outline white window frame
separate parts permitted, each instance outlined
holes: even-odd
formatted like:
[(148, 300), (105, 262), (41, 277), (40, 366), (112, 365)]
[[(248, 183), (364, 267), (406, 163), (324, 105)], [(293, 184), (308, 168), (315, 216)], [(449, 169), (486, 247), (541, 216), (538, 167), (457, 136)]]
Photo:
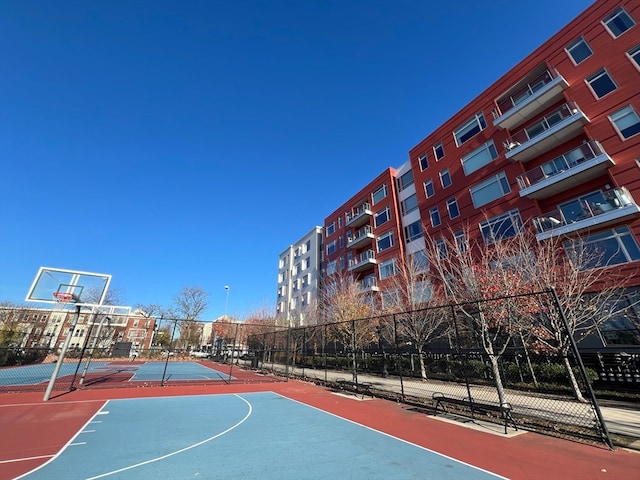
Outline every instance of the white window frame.
[[(510, 193), (511, 189), (506, 176), (504, 172), (501, 172), (470, 188), (471, 197), (475, 208), (478, 208), (496, 200)], [(486, 191), (491, 191), (496, 185), (500, 191), (500, 195), (496, 196), (487, 197), (487, 199), (479, 198), (475, 197), (481, 192)]]
[[(457, 199), (454, 197), (449, 199), (448, 199), (446, 203), (449, 216), (450, 219), (454, 219), (460, 216), (460, 211), (459, 207), (457, 203)], [(455, 210), (456, 210), (455, 214), (452, 214), (452, 210), (451, 205), (455, 206)]]
[(327, 244), (327, 255), (330, 255), (336, 252), (337, 251), (337, 247), (336, 240), (333, 240), (333, 241)]
[(640, 43), (633, 48), (627, 51), (626, 54), (629, 59), (634, 66), (639, 70), (640, 70)]
[[(609, 117), (609, 118), (620, 137), (624, 140), (634, 137), (640, 133), (640, 117), (633, 107), (633, 106), (629, 104), (613, 113)], [(623, 131), (619, 126), (617, 122), (622, 119), (628, 116), (635, 117), (635, 123), (629, 125), (632, 126), (636, 126), (639, 130), (626, 137), (624, 136)]]
[[(452, 182), (451, 175), (448, 168), (446, 168), (439, 172), (441, 185), (443, 189), (448, 187), (452, 185)], [(445, 181), (443, 180), (447, 177), (448, 181), (447, 185), (445, 185)]]
[(493, 140), (489, 140), (489, 141), (465, 155), (461, 159), (462, 166), (466, 176), (478, 170), (484, 166), (494, 161), (499, 156)]
[[(417, 196), (415, 193), (402, 200), (401, 203), (401, 209), (402, 215), (406, 215), (411, 212), (417, 209), (418, 207), (418, 203)], [(411, 198), (414, 203), (414, 204), (407, 207), (407, 201)]]
[[(487, 127), (486, 119), (484, 117), (483, 113), (479, 112), (474, 116), (459, 127), (453, 132), (454, 138), (458, 147), (462, 145), (468, 141)], [(462, 137), (465, 137), (470, 132), (475, 130), (477, 127), (477, 131), (463, 140)]]
[[(389, 207), (385, 207), (380, 210), (374, 214), (374, 225), (376, 228), (382, 225), (391, 219), (391, 215)], [(378, 223), (379, 218), (383, 217), (384, 215), (385, 219), (383, 221), (379, 222)]]
[[(373, 192), (372, 195), (372, 205), (374, 205), (386, 198), (388, 194), (387, 187), (386, 183), (380, 187)], [(378, 196), (379, 194), (383, 196)]]
[(434, 206), (429, 210), (429, 214), (432, 227), (436, 227), (440, 226), (442, 222), (438, 206)]
[[(605, 27), (607, 31), (611, 34), (613, 38), (618, 38), (636, 25), (635, 21), (627, 11), (621, 6), (620, 6), (610, 14), (602, 20), (602, 23)], [(615, 20), (624, 15), (632, 24), (616, 35), (614, 32), (609, 26)]]
[(329, 223), (326, 228), (326, 234), (325, 234), (327, 237), (335, 233), (335, 221)]
[[(376, 248), (378, 253), (382, 252), (394, 246), (394, 240), (393, 231), (391, 230), (379, 236), (376, 240)], [(389, 243), (388, 245), (381, 249), (380, 246), (381, 242), (386, 240), (389, 239)]]
[(428, 164), (428, 158), (426, 154), (427, 153), (424, 153), (418, 157), (418, 163), (420, 167), (420, 171), (423, 171), (427, 169), (429, 165)]
[(378, 267), (378, 270), (381, 281), (382, 280), (389, 278), (398, 274), (396, 258), (394, 258), (381, 262)]
[[(429, 179), (424, 182), (424, 186), (425, 194), (426, 198), (429, 198), (435, 195), (435, 188), (432, 179)], [(429, 187), (430, 187), (431, 193), (430, 195), (429, 191)]]
[[(491, 218), (480, 223), (479, 227), (484, 243), (488, 245), (495, 243), (496, 240), (500, 240), (506, 238), (510, 238), (520, 233), (523, 228), (523, 222), (519, 210), (515, 209)], [(510, 222), (509, 229), (513, 229), (515, 233), (507, 237), (504, 236), (500, 237), (495, 237), (492, 228), (493, 226), (502, 224), (507, 221)]]
[(397, 179), (398, 191), (402, 191), (410, 186), (414, 184), (413, 170), (409, 170), (403, 174)]
[[(436, 162), (440, 161), (445, 155), (444, 147), (443, 146), (442, 142), (437, 142), (433, 147), (434, 156), (436, 160)], [(440, 156), (437, 151), (441, 151), (442, 153)]]
[[(581, 63), (593, 55), (593, 51), (588, 43), (584, 38), (585, 37), (580, 37), (565, 48), (567, 54), (573, 63), (577, 65)], [(574, 49), (582, 44), (586, 47), (589, 52), (590, 53), (579, 61), (574, 58), (572, 51)]]
[[(405, 241), (407, 244), (418, 239), (423, 237), (424, 233), (420, 219), (417, 221), (412, 223), (404, 227)], [(417, 226), (419, 231), (411, 232), (410, 228)]]
[[(615, 91), (618, 87), (617, 83), (615, 82), (613, 78), (610, 74), (605, 68), (601, 68), (596, 72), (585, 79), (585, 81), (592, 93), (596, 99), (600, 99), (605, 97)], [(606, 92), (601, 95), (600, 96), (594, 87), (593, 83), (604, 78), (604, 77), (608, 78), (614, 88)]]

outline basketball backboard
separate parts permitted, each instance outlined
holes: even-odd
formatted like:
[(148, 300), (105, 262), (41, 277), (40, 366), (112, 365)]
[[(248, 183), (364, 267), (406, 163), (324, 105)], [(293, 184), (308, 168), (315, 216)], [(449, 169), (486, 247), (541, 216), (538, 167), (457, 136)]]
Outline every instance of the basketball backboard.
[(46, 267), (41, 267), (38, 272), (26, 298), (26, 301), (57, 304), (71, 304), (79, 306), (92, 307), (101, 306), (105, 298), (112, 275)]

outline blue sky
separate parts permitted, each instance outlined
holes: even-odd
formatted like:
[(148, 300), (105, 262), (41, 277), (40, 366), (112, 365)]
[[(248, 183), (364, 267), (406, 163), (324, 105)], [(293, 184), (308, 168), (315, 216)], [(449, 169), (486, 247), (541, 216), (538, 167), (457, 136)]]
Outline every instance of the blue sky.
[(187, 1), (139, 0), (66, 1), (4, 0), (0, 3), (0, 178), (0, 301), (22, 302), (40, 265), (112, 274), (112, 285), (125, 305), (156, 303), (168, 306), (183, 286), (199, 286), (210, 293), (210, 306), (202, 318), (209, 319), (222, 315), (229, 285), (228, 313), (238, 316), (275, 307), (278, 255), (387, 167), (404, 164), (411, 148), (591, 4), (588, 0), (493, 1), (355, 0), (298, 1), (270, 0)]

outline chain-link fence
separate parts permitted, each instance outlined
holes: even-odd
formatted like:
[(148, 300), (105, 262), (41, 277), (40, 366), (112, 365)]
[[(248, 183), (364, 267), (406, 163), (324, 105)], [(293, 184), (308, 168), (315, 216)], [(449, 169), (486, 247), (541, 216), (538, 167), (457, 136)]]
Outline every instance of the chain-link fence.
[(570, 321), (559, 307), (554, 291), (411, 311), (364, 319), (251, 334), (248, 338), (248, 346), (258, 368), (290, 377), (298, 377), (327, 385), (338, 390), (350, 390), (357, 394), (378, 396), (401, 401), (434, 414), (459, 415), (503, 425), (507, 428), (520, 428), (550, 435), (587, 441), (611, 443), (591, 386), (597, 375), (582, 364), (571, 332)]
[[(574, 340), (570, 313), (560, 309), (555, 292), (547, 292), (394, 313), (375, 317), (294, 328), (279, 327), (267, 322), (202, 322), (179, 319), (159, 319), (137, 339), (120, 335), (113, 319), (102, 323), (95, 319), (84, 339), (69, 349), (54, 386), (55, 390), (102, 387), (161, 385), (179, 382), (189, 383), (285, 381), (290, 378), (299, 378), (360, 395), (373, 395), (403, 402), (414, 408), (438, 415), (462, 416), (503, 425), (507, 429), (524, 429), (560, 437), (612, 444), (590, 384), (599, 376), (583, 365)], [(49, 346), (26, 347), (15, 342), (0, 349), (0, 391), (45, 390), (58, 350)], [(200, 364), (206, 371), (190, 370), (183, 365)]]

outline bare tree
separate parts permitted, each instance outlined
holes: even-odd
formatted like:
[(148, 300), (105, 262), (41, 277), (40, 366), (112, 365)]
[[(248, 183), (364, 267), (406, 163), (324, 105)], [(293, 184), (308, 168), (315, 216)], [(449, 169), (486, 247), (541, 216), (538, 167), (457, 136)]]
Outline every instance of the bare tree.
[(357, 361), (356, 354), (357, 348), (375, 339), (375, 325), (370, 321), (363, 321), (371, 312), (371, 304), (352, 275), (340, 272), (331, 276), (326, 282), (320, 296), (325, 323), (329, 325), (331, 333), (339, 343), (347, 347), (351, 351), (353, 382), (357, 381)]
[(570, 350), (572, 338), (578, 343), (598, 330), (601, 325), (620, 314), (618, 301), (624, 292), (624, 279), (612, 268), (607, 268), (608, 259), (603, 252), (589, 248), (579, 236), (571, 240), (554, 238), (540, 242), (535, 241), (532, 234), (522, 234), (519, 238), (514, 254), (521, 259), (519, 267), (523, 274), (532, 285), (533, 290), (542, 291), (554, 289), (566, 320), (566, 326), (559, 310), (549, 307), (548, 298), (537, 296), (538, 305), (536, 310), (541, 320), (531, 331), (535, 340), (534, 347), (538, 350), (558, 355), (562, 360), (576, 400), (585, 401), (582, 394), (570, 363), (568, 354)]
[(208, 307), (209, 295), (206, 291), (199, 287), (183, 287), (175, 298), (172, 306), (168, 311), (168, 315), (180, 323), (180, 338), (182, 347), (187, 349), (200, 341), (202, 331), (202, 327), (197, 320), (204, 310)]
[(424, 358), (424, 348), (430, 342), (447, 334), (451, 323), (450, 309), (443, 306), (446, 300), (442, 286), (438, 283), (434, 286), (428, 277), (427, 265), (411, 255), (397, 260), (397, 273), (388, 280), (385, 290), (385, 311), (395, 312), (396, 327), (389, 325), (381, 325), (380, 331), (383, 336), (385, 332), (392, 337), (386, 339), (393, 344), (396, 336), (410, 341), (415, 347), (418, 353), (422, 381), (426, 381), (427, 377)]
[(496, 241), (489, 245), (470, 240), (468, 229), (465, 233), (465, 241), (446, 241), (430, 239), (427, 243), (434, 282), (444, 286), (447, 297), (456, 304), (455, 313), (464, 320), (456, 330), (459, 342), (466, 341), (483, 349), (490, 362), (500, 403), (505, 402), (505, 392), (499, 368), (499, 360), (513, 340), (514, 335), (518, 332), (532, 306), (527, 304), (527, 298), (519, 295), (531, 291), (533, 287), (517, 270), (510, 261), (513, 257), (513, 239), (505, 239)]

